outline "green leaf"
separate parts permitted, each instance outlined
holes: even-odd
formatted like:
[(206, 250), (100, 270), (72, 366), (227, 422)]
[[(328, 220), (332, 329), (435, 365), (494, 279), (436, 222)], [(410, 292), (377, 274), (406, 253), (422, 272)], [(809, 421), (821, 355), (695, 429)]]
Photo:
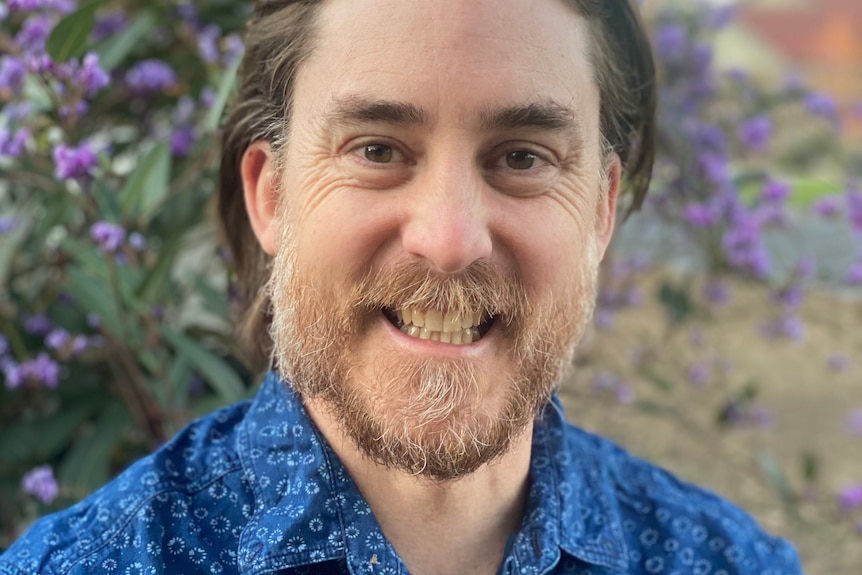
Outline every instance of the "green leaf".
[(69, 268), (69, 281), (65, 287), (84, 311), (99, 314), (103, 327), (116, 336), (123, 337), (118, 317), (118, 313), (114, 299), (107, 287), (98, 280), (94, 281), (93, 277), (76, 268)]
[(164, 338), (179, 354), (184, 355), (186, 359), (214, 389), (224, 402), (231, 403), (239, 401), (244, 396), (244, 387), (240, 378), (226, 362), (219, 357), (200, 345), (195, 341), (181, 333), (164, 326), (161, 331)]
[(113, 70), (152, 32), (156, 25), (156, 17), (152, 11), (147, 10), (137, 15), (129, 26), (102, 42), (96, 49), (100, 59), (100, 66), (107, 71)]
[(783, 502), (788, 503), (796, 502), (797, 498), (784, 473), (776, 457), (772, 453), (766, 452), (762, 452), (757, 459), (758, 467), (773, 490), (779, 495)]
[(666, 281), (661, 284), (659, 291), (659, 300), (664, 308), (668, 322), (675, 326), (685, 322), (692, 314), (692, 305), (688, 285), (681, 287), (677, 287)]
[(206, 131), (211, 133), (215, 132), (218, 128), (220, 120), (230, 94), (234, 87), (240, 63), (242, 59), (238, 57), (235, 61), (224, 73), (221, 79), (216, 99), (208, 112), (204, 125)]
[(87, 42), (95, 22), (95, 16), (97, 8), (101, 4), (101, 0), (96, 0), (86, 4), (60, 21), (51, 32), (47, 40), (46, 47), (48, 53), (55, 62), (61, 63), (73, 58), (81, 57), (87, 49)]
[(65, 459), (58, 473), (60, 483), (77, 489), (84, 493), (88, 493), (102, 485), (109, 479), (111, 455), (115, 446), (132, 424), (128, 411), (122, 404), (114, 403), (104, 410), (89, 434), (79, 440), (73, 447)]
[(194, 283), (196, 293), (202, 298), (203, 304), (206, 309), (220, 318), (228, 321), (230, 318), (230, 312), (228, 306), (226, 294), (215, 289), (201, 276), (195, 276)]
[(71, 441), (73, 435), (83, 422), (99, 409), (99, 403), (89, 402), (77, 402), (79, 403), (64, 406), (61, 412), (35, 422), (19, 423), (4, 429), (0, 436), (0, 461), (15, 463), (27, 463), (45, 461), (49, 459)]
[(122, 211), (127, 217), (148, 219), (149, 214), (156, 209), (168, 194), (170, 182), (171, 158), (170, 149), (167, 143), (160, 142), (146, 154), (142, 158), (135, 169), (129, 177), (120, 193)]
[(154, 302), (159, 298), (159, 294), (163, 292), (170, 287), (169, 276), (182, 242), (182, 236), (174, 236), (159, 248), (158, 260), (147, 276), (141, 283), (138, 289), (138, 296), (142, 302)]

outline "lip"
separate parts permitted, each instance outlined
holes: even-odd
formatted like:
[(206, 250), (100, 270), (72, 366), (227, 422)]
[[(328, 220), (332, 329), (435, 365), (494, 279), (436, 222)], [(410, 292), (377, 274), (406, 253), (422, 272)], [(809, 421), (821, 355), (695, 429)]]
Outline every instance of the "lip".
[(382, 312), (379, 312), (379, 320), (393, 339), (396, 345), (407, 353), (414, 354), (441, 357), (458, 358), (462, 359), (476, 357), (485, 353), (488, 346), (493, 345), (493, 341), (496, 337), (499, 322), (495, 322), (484, 336), (478, 341), (468, 344), (459, 345), (421, 339), (409, 336), (403, 333), (388, 320)]

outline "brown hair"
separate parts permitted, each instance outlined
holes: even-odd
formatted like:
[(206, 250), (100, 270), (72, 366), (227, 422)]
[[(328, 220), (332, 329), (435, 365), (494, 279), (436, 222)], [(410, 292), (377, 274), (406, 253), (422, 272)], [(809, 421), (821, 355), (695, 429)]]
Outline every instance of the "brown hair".
[[(265, 286), (269, 276), (269, 259), (257, 243), (245, 208), (240, 169), (241, 157), (252, 142), (262, 140), (271, 142), (275, 156), (287, 135), (292, 105), (293, 82), (297, 68), (313, 48), (314, 20), (321, 0), (257, 0), (246, 31), (244, 56), (237, 77), (238, 96), (223, 127), (218, 209), (222, 230), (233, 260), (241, 309), (240, 340), (247, 349), (250, 366), (256, 371), (266, 368), (272, 345), (269, 333), (271, 318)], [(604, 140), (621, 159), (626, 185), (632, 196), (628, 212), (638, 209), (642, 203), (650, 181), (654, 155), (656, 90), (654, 65), (649, 41), (641, 21), (630, 0), (565, 0), (587, 20), (592, 39), (590, 55), (600, 93), (601, 130)]]

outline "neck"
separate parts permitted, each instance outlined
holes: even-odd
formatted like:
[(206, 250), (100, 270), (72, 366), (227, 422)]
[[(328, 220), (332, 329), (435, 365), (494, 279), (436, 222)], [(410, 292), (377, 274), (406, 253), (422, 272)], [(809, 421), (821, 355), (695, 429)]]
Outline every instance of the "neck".
[(451, 573), (496, 573), (502, 561), (507, 538), (518, 530), (522, 520), (528, 485), (532, 425), (513, 441), (510, 451), (466, 477), (443, 483), (382, 466), (372, 461), (362, 453), (328, 413), (324, 406), (311, 401), (306, 406), (311, 417), (340, 459), (370, 506), (383, 531), (410, 571), (417, 575), (441, 575)]

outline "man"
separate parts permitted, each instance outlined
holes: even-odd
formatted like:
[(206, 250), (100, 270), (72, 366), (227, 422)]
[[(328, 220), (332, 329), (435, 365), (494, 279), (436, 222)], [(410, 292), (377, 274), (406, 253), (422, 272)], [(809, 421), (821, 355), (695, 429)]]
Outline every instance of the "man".
[(564, 423), (553, 393), (592, 314), (598, 265), (611, 237), (623, 171), (641, 198), (652, 162), (653, 74), (648, 45), (631, 5), (621, 0), (452, 1), (404, 0), (334, 0), (302, 2), (259, 1), (249, 29), (238, 102), (225, 128), (220, 211), (248, 301), (245, 332), (272, 367), (255, 402), (230, 407), (193, 424), (166, 446), (81, 504), (40, 522), (0, 560), (0, 573), (608, 573), (799, 574), (796, 555), (786, 543), (766, 536), (744, 512)]

